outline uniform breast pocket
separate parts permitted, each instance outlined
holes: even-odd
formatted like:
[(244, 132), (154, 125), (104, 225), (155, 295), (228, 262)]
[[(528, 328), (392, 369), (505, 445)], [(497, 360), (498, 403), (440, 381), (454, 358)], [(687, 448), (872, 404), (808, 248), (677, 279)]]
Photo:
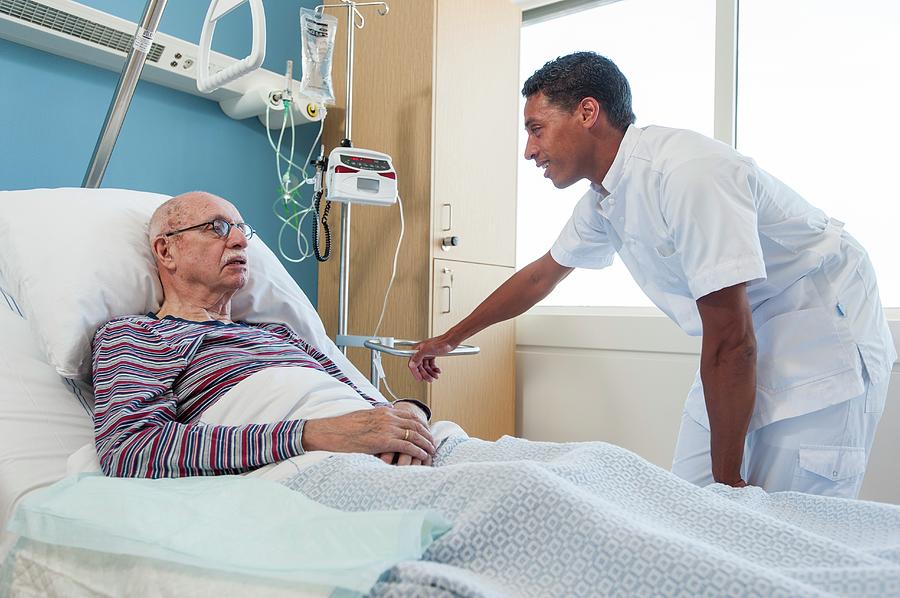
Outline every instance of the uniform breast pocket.
[(666, 240), (656, 245), (656, 252), (658, 256), (663, 259), (667, 259), (671, 257), (675, 254), (676, 250), (674, 243), (668, 240)]
[(671, 293), (684, 294), (686, 290), (683, 280), (683, 271), (680, 255), (671, 241), (667, 240), (659, 242), (649, 253), (653, 264), (653, 276), (657, 286)]
[(825, 309), (821, 308), (811, 308), (777, 315), (767, 321), (756, 331), (757, 347), (757, 385), (771, 393), (775, 393), (795, 388), (824, 379), (852, 368), (848, 361), (836, 329)]

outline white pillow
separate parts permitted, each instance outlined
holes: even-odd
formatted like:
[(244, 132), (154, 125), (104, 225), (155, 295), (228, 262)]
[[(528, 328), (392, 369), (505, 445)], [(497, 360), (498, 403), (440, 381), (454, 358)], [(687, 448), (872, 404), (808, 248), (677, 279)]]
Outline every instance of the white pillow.
[(25, 317), (12, 295), (7, 289), (8, 289), (2, 270), (0, 270), (0, 310), (2, 310), (4, 305), (15, 314), (21, 318)]
[[(114, 317), (157, 311), (163, 295), (148, 243), (148, 223), (154, 209), (170, 196), (128, 190), (64, 188), (0, 192), (0, 271), (6, 276), (7, 288), (22, 309), (47, 360), (63, 377), (87, 379), (91, 374), (90, 342), (98, 327)], [(249, 281), (232, 301), (232, 317), (237, 320), (286, 323), (303, 338), (328, 356), (369, 396), (382, 397), (329, 339), (319, 317), (307, 297), (272, 252), (257, 236), (248, 243)]]

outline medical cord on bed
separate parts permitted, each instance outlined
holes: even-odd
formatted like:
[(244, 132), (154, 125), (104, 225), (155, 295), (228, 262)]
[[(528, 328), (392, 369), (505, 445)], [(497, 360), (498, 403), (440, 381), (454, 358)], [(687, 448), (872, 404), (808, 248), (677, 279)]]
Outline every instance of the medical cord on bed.
[[(389, 298), (396, 275), (398, 258), (405, 230), (405, 223), (402, 199), (398, 193), (397, 200), (400, 217), (400, 230), (397, 244), (395, 250), (392, 264), (391, 275), (385, 293), (381, 312), (373, 334), (374, 337), (377, 337), (385, 316)], [(390, 395), (395, 400), (399, 400), (388, 384), (385, 374), (379, 363), (378, 372), (381, 381)]]
[(398, 193), (397, 197), (400, 216), (400, 231), (393, 259), (392, 266), (391, 275), (385, 292), (382, 310), (374, 331), (373, 336), (377, 337), (381, 327), (385, 315), (389, 297), (396, 274), (398, 258), (405, 230), (405, 224), (402, 200)]

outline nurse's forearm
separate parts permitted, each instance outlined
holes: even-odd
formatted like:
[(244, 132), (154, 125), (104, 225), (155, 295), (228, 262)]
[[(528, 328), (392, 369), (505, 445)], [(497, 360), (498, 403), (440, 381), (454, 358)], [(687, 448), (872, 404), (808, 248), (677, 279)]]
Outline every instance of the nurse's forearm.
[(559, 264), (547, 253), (512, 276), (483, 301), (473, 312), (441, 336), (453, 344), (458, 344), (490, 325), (518, 316), (532, 307), (549, 294), (573, 269)]
[(741, 481), (741, 468), (745, 439), (754, 407), (756, 387), (756, 360), (755, 341), (752, 336), (743, 342), (728, 349), (708, 347), (704, 339), (703, 354), (701, 358), (701, 377), (710, 425), (712, 470), (713, 478), (718, 482), (733, 485)]

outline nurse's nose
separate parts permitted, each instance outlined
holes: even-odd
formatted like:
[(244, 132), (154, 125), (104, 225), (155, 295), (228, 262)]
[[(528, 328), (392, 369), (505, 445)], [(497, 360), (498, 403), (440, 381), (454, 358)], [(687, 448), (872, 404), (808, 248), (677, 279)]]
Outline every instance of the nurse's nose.
[(527, 160), (535, 160), (537, 155), (537, 149), (529, 139), (526, 143), (524, 154), (524, 158)]

